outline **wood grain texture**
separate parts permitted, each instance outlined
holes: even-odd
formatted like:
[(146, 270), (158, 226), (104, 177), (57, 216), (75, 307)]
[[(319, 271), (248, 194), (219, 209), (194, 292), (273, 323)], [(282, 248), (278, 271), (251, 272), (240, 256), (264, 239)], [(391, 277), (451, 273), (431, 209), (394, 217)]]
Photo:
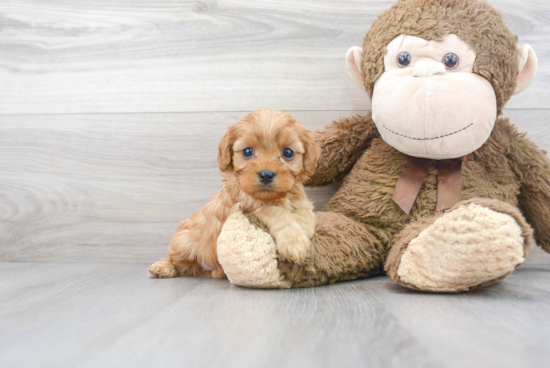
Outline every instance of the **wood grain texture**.
[[(550, 357), (550, 256), (535, 249), (524, 266), (498, 285), (465, 295), (430, 295), (405, 290), (384, 277), (301, 290), (250, 290), (232, 286), (225, 280), (189, 278), (158, 280), (147, 277), (146, 266), (164, 255), (178, 222), (201, 208), (222, 184), (216, 162), (218, 143), (226, 127), (254, 109), (270, 107), (288, 111), (310, 129), (318, 129), (335, 119), (370, 109), (366, 94), (350, 82), (343, 61), (347, 48), (360, 43), (370, 24), (394, 0), (190, 1), (14, 0), (0, 3), (0, 261), (15, 261), (0, 263), (0, 367), (182, 367), (436, 367), (546, 367)], [(540, 72), (530, 89), (511, 100), (505, 114), (543, 148), (550, 151), (550, 3), (545, 0), (490, 0), (522, 42), (531, 44), (539, 56)], [(307, 191), (319, 210), (338, 186)]]
[[(151, 261), (164, 255), (168, 244), (179, 222), (201, 209), (222, 185), (217, 164), (217, 146), (227, 126), (243, 117), (247, 113), (192, 113), (188, 114), (121, 114), (0, 116), (0, 234), (0, 260), (21, 261), (44, 261), (81, 259), (115, 261)], [(293, 115), (312, 129), (318, 129), (341, 115), (337, 112), (300, 112)], [(329, 187), (309, 192), (313, 201), (324, 203), (334, 189)]]
[[(178, 222), (198, 211), (222, 185), (216, 161), (218, 143), (225, 131), (225, 127), (241, 118), (246, 112), (230, 113), (130, 114), (50, 115), (0, 116), (0, 235), (0, 261), (62, 261), (79, 260), (117, 262), (151, 262), (164, 255)], [(547, 110), (511, 110), (504, 113), (543, 148), (550, 151), (550, 118)], [(334, 120), (357, 112), (291, 112), (289, 112), (311, 130), (320, 128)], [(318, 211), (335, 191), (338, 185), (307, 191)]]
[[(350, 46), (361, 45), (363, 36), (377, 15), (392, 4), (394, 0), (370, 0), (254, 1), (250, 0), (202, 1), (77, 1), (57, 0), (47, 1), (14, 1), (0, 2), (0, 114), (169, 112), (250, 111), (267, 106), (282, 110), (353, 110), (370, 108), (367, 95), (353, 85), (345, 70), (344, 55)], [(550, 3), (545, 0), (491, 0), (492, 4), (502, 13), (513, 32), (519, 35), (519, 42), (533, 45), (539, 57), (539, 75), (531, 87), (508, 104), (508, 108), (550, 108), (550, 31)]]
[(231, 286), (227, 280), (180, 278), (167, 280), (151, 279), (146, 274), (146, 265), (136, 264), (30, 263), (0, 263), (0, 366), (5, 367), (221, 367), (435, 367), (439, 368), (546, 367), (550, 357), (550, 284), (548, 276), (550, 257), (536, 250), (525, 265), (504, 281), (487, 289), (460, 295), (439, 295), (414, 292), (403, 288), (382, 277), (307, 289), (281, 290), (254, 290)]

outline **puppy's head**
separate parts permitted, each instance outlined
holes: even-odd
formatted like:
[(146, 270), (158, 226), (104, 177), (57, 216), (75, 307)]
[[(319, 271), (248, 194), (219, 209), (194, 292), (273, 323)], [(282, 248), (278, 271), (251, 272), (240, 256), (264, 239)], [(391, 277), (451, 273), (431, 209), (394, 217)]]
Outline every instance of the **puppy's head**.
[(298, 182), (303, 182), (314, 173), (320, 153), (320, 149), (311, 138), (311, 132), (289, 115), (283, 112), (269, 109), (263, 109), (251, 113), (236, 123), (228, 127), (227, 132), (220, 143), (218, 161), (221, 172), (231, 172), (235, 175), (243, 190), (254, 198), (262, 200), (273, 200), (283, 198), (294, 186)]

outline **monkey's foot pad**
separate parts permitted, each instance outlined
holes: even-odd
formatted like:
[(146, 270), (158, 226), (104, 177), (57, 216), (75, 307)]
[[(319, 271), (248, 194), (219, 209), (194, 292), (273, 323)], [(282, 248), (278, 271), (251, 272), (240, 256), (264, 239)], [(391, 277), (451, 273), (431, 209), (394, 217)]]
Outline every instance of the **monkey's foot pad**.
[(462, 205), (445, 214), (419, 233), (419, 235), (410, 242), (402, 255), (397, 274), (402, 285), (425, 291), (444, 292), (456, 292), (489, 285), (507, 276), (523, 263), (525, 255), (522, 229), (514, 217), (474, 203)]
[(231, 283), (240, 286), (259, 288), (290, 288), (291, 282), (282, 279), (278, 268), (277, 247), (271, 235), (266, 231), (265, 226), (250, 216), (246, 215), (239, 211), (229, 216), (224, 225), (218, 239), (217, 246), (218, 259)]

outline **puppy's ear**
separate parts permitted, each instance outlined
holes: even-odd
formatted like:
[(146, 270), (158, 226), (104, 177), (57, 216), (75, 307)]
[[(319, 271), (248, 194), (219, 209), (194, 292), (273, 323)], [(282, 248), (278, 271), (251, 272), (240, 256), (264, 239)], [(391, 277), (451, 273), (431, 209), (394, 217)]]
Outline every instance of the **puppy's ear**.
[(305, 151), (303, 159), (303, 172), (307, 178), (311, 177), (315, 172), (318, 161), (320, 157), (321, 151), (320, 147), (316, 144), (312, 138), (312, 132), (300, 125), (299, 127), (301, 140), (304, 146)]
[(233, 151), (232, 148), (234, 141), (234, 131), (233, 126), (229, 126), (226, 133), (220, 142), (218, 148), (218, 156), (217, 160), (219, 167), (222, 172), (225, 172), (233, 169), (232, 160)]

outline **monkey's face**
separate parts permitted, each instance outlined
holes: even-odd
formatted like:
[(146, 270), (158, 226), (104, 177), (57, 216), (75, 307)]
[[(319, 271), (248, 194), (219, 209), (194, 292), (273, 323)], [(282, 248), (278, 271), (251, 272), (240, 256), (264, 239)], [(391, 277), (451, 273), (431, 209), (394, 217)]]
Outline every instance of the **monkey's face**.
[(412, 156), (436, 159), (459, 158), (474, 151), (484, 144), (491, 134), (496, 118), (512, 95), (524, 91), (534, 79), (537, 69), (537, 57), (533, 49), (527, 44), (517, 49), (517, 38), (507, 27), (502, 16), (486, 2), (475, 0), (400, 0), (389, 9), (380, 14), (363, 39), (364, 50), (359, 47), (351, 47), (346, 56), (347, 68), (353, 80), (367, 91), (372, 100), (373, 119), (383, 139), (397, 150)]
[(492, 86), (486, 79), (472, 72), (476, 58), (475, 52), (463, 41), (453, 34), (445, 37), (443, 42), (429, 41), (409, 35), (401, 35), (388, 44), (384, 61), (385, 71), (375, 84), (372, 101), (372, 116), (384, 141), (403, 153), (417, 157), (436, 159), (458, 158), (476, 150), (487, 140), (494, 126), (497, 114), (496, 96)]

